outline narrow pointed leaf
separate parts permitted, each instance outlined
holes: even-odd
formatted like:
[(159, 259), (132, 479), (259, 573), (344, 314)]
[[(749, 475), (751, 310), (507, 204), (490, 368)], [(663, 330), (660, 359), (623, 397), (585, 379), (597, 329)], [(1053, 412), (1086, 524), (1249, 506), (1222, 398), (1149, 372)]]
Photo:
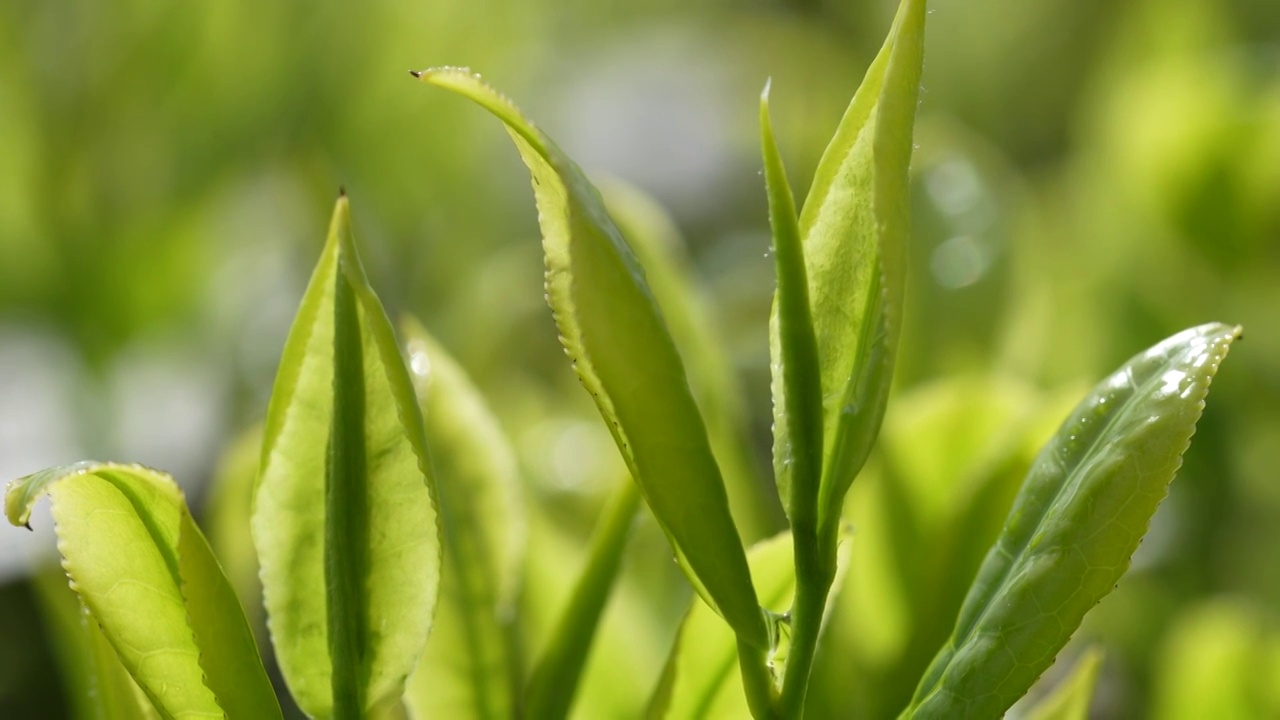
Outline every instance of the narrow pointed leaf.
[[(819, 504), (820, 524), (827, 543), (837, 530), (844, 495), (868, 456), (879, 429), (891, 381), (901, 315), (909, 218), (908, 173), (923, 51), (926, 0), (903, 0), (884, 46), (870, 66), (819, 165), (799, 219), (808, 276), (810, 302), (821, 368), (824, 461)], [(775, 422), (774, 463), (781, 493), (788, 494), (792, 469), (785, 462), (795, 451), (787, 447), (786, 429), (793, 402), (786, 395), (780, 339), (775, 322), (771, 336)]]
[(341, 196), (336, 205), (329, 236), (287, 340), (264, 428), (261, 466), (251, 527), (259, 556), (268, 623), (282, 672), (299, 706), (313, 717), (353, 718), (398, 702), (406, 679), (421, 656), (432, 621), (441, 561), (436, 515), (422, 420), (405, 362), (388, 319), (366, 279), (351, 236), (347, 198)]
[(421, 80), (456, 92), (480, 104), (504, 122), (532, 175), (547, 264), (547, 295), (564, 345), (584, 386), (592, 395), (629, 468), (695, 588), (750, 644), (762, 648), (767, 641), (764, 619), (755, 598), (745, 556), (700, 413), (690, 391), (683, 364), (634, 255), (604, 209), (598, 193), (576, 165), (522, 115), (514, 105), (470, 72), (446, 68), (415, 73)]
[(767, 85), (760, 99), (760, 119), (765, 176), (769, 200), (777, 281), (776, 310), (771, 319), (777, 339), (778, 353), (775, 359), (781, 364), (780, 376), (788, 404), (784, 419), (786, 427), (774, 429), (783, 435), (781, 463), (789, 486), (782, 499), (792, 521), (794, 534), (811, 542), (817, 538), (818, 490), (822, 468), (823, 432), (822, 390), (817, 347), (810, 310), (808, 279), (792, 193), (773, 133), (768, 103), (769, 89)]
[(651, 198), (630, 185), (614, 180), (600, 186), (610, 215), (636, 255), (684, 363), (692, 392), (704, 418), (712, 449), (723, 476), (733, 517), (745, 542), (750, 542), (774, 535), (785, 527), (785, 518), (770, 482), (764, 482), (750, 447), (747, 414), (733, 362), (728, 357), (709, 296), (689, 266), (684, 240), (669, 215)]
[(75, 590), (130, 674), (163, 717), (280, 717), (280, 711), (245, 617), (205, 538), (193, 522), (179, 488), (170, 476), (141, 466), (84, 462), (40, 472), (10, 483), (6, 496), (6, 512), (11, 524), (24, 525), (36, 500), (49, 495), (64, 568)]
[(1088, 720), (1090, 707), (1103, 657), (1103, 653), (1100, 647), (1091, 647), (1075, 663), (1069, 675), (1056, 686), (1052, 692), (1030, 709), (1026, 716), (1030, 720)]
[(618, 486), (612, 495), (593, 536), (587, 562), (552, 635), (533, 672), (526, 695), (524, 710), (529, 717), (556, 720), (567, 716), (601, 617), (622, 565), (623, 554), (640, 504), (640, 497), (635, 485), (629, 482)]
[(525, 539), (519, 471), (514, 451), (482, 397), (459, 366), (416, 320), (401, 322), (411, 375), (430, 441), (445, 556), (435, 623), (424, 653), (410, 679), (405, 699), (415, 718), (511, 718), (514, 710), (513, 649), (511, 645), (512, 620)]
[(904, 717), (997, 717), (1022, 696), (1053, 660), (1091, 608), (1114, 587), (1127, 568), (1188, 447), (1212, 379), (1232, 342), (1239, 336), (1239, 328), (1216, 323), (1185, 330), (1138, 355), (1101, 383), (1080, 403), (1037, 457), (1010, 511), (1001, 534), (984, 561), (960, 611), (954, 631), (925, 674)]

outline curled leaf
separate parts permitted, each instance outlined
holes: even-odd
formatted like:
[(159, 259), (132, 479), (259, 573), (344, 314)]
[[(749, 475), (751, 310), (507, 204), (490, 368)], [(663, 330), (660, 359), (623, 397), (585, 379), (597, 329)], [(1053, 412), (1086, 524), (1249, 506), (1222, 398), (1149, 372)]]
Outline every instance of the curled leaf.
[(11, 482), (6, 493), (6, 514), (13, 525), (26, 525), (34, 502), (49, 495), (64, 568), (75, 591), (135, 681), (162, 717), (280, 717), (280, 710), (239, 602), (192, 518), (177, 484), (168, 475), (142, 466), (84, 462), (53, 468)]
[(698, 408), (689, 389), (684, 366), (636, 258), (606, 212), (598, 193), (577, 167), (509, 101), (470, 72), (450, 67), (413, 73), (423, 81), (451, 90), (478, 103), (503, 121), (531, 173), (543, 233), (547, 294), (563, 343), (580, 378), (607, 423), (627, 465), (696, 590), (749, 643), (762, 649), (767, 643), (766, 623), (757, 603), (743, 549), (728, 504), (725, 488)]

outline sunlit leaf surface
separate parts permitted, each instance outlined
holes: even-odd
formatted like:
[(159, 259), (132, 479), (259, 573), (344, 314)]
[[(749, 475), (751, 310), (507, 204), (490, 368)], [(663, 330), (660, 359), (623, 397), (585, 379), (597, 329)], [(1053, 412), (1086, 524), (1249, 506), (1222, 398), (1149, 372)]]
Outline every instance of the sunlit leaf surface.
[(314, 717), (354, 718), (399, 701), (406, 679), (421, 657), (431, 625), (441, 563), (436, 513), (421, 415), (403, 356), (383, 308), (367, 282), (351, 236), (347, 198), (337, 202), (327, 242), (301, 304), (282, 357), (264, 429), (261, 466), (251, 527), (258, 552), (269, 627), (281, 669), (299, 706)]

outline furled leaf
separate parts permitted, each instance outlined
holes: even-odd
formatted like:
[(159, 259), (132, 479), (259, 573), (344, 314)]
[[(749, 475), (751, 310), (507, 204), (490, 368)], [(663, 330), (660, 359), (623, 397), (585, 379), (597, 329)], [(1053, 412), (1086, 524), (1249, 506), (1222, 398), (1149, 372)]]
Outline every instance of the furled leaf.
[(1029, 689), (1074, 632), (1086, 612), (1113, 588), (1125, 570), (1187, 449), (1212, 379), (1240, 328), (1214, 323), (1184, 331), (1139, 354), (1099, 385), (1081, 402), (1036, 459), (1007, 518), (1004, 529), (984, 561), (960, 611), (954, 631), (925, 674), (904, 717), (996, 717)]
[(605, 211), (598, 194), (579, 169), (509, 101), (468, 71), (444, 68), (415, 73), (423, 81), (452, 90), (480, 104), (503, 121), (532, 175), (547, 264), (547, 294), (562, 340), (586, 389), (591, 393), (628, 466), (696, 589), (751, 645), (762, 649), (768, 642), (765, 623), (754, 594), (744, 552), (728, 506), (727, 496), (699, 411), (690, 391), (682, 362), (633, 253)]
[(691, 272), (683, 239), (673, 221), (655, 201), (637, 189), (614, 179), (600, 186), (609, 213), (645, 271), (646, 279), (684, 362), (692, 392), (704, 417), (711, 446), (723, 475), (732, 514), (743, 537), (748, 542), (773, 535), (785, 527), (785, 520), (771, 483), (764, 483), (748, 443), (747, 415), (734, 366), (726, 353), (710, 300)]
[(793, 524), (793, 535), (809, 543), (817, 542), (818, 490), (822, 470), (823, 426), (822, 392), (819, 357), (811, 314), (806, 266), (792, 192), (773, 132), (768, 103), (769, 89), (767, 85), (760, 99), (760, 118), (765, 174), (772, 228), (777, 284), (771, 334), (776, 335), (778, 350), (775, 360), (780, 366), (780, 380), (787, 406), (782, 418), (786, 427), (775, 428), (775, 435), (783, 435), (781, 463), (787, 479), (787, 493), (781, 497)]
[(416, 718), (510, 718), (515, 710), (511, 625), (522, 562), (525, 532), (519, 472), (514, 451), (481, 395), (463, 371), (418, 322), (406, 319), (401, 325), (412, 379), (430, 442), (445, 555), (435, 622), (426, 650), (408, 684), (405, 700)]
[(287, 340), (264, 427), (261, 469), (255, 494), (252, 530), (259, 556), (268, 623), (282, 672), (299, 706), (313, 717), (356, 718), (399, 700), (406, 679), (420, 658), (431, 626), (441, 562), (436, 514), (421, 416), (404, 359), (384, 310), (367, 282), (350, 231), (348, 203), (344, 195), (336, 204), (328, 239)]
[(1052, 692), (1030, 709), (1026, 716), (1028, 720), (1089, 720), (1089, 710), (1103, 657), (1103, 653), (1100, 647), (1091, 647), (1075, 663), (1069, 675), (1058, 684)]
[[(908, 171), (923, 52), (926, 0), (903, 0), (884, 46), (870, 66), (819, 165), (799, 218), (821, 374), (824, 463), (819, 498), (819, 522), (826, 542), (831, 542), (838, 524), (843, 498), (869, 453), (879, 429), (888, 395), (900, 326), (909, 220)], [(787, 432), (792, 404), (786, 392), (781, 341), (776, 320), (771, 325), (774, 408), (774, 465), (781, 495), (789, 496), (794, 450), (788, 446)]]
[(606, 507), (592, 539), (590, 552), (585, 566), (546, 648), (539, 659), (529, 683), (524, 710), (528, 716), (553, 720), (567, 716), (602, 614), (620, 570), (628, 537), (640, 504), (640, 497), (634, 484), (627, 482), (618, 486)]
[(34, 573), (32, 578), (41, 611), (62, 676), (65, 695), (75, 720), (150, 720), (160, 717), (145, 695), (133, 680), (97, 624), (84, 607), (80, 599), (68, 586), (66, 575), (59, 565), (49, 565)]
[(35, 502), (43, 495), (49, 495), (64, 568), (72, 585), (124, 665), (163, 717), (280, 717), (280, 710), (239, 603), (204, 537), (194, 523), (178, 486), (168, 475), (136, 465), (84, 462), (43, 471), (12, 482), (6, 492), (6, 514), (13, 525), (25, 525)]
[[(736, 669), (738, 658), (735, 636), (706, 607), (695, 603), (686, 615), (646, 714), (649, 720), (739, 719), (751, 716), (745, 696), (742, 679)], [(779, 614), (790, 608), (795, 591), (795, 573), (790, 533), (783, 533), (750, 548), (749, 561), (758, 594), (767, 607)], [(788, 627), (781, 622), (778, 627), (783, 637), (776, 654), (769, 659), (775, 682), (780, 682), (786, 656)], [(841, 569), (845, 566), (851, 542), (846, 538), (839, 557)], [(838, 590), (843, 574), (838, 572), (834, 586)]]

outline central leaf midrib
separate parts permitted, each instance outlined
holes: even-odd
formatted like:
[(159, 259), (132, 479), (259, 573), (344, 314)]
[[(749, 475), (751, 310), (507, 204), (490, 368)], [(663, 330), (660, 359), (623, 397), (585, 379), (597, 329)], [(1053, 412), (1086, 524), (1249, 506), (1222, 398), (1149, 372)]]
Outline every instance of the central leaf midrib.
[(355, 720), (361, 716), (364, 704), (362, 679), (366, 649), (362, 580), (366, 563), (362, 553), (367, 546), (365, 413), (365, 389), (360, 317), (355, 295), (343, 272), (340, 261), (334, 279), (333, 412), (328, 443), (325, 484), (324, 558), (328, 647), (331, 658), (331, 682), (334, 718), (338, 720)]

